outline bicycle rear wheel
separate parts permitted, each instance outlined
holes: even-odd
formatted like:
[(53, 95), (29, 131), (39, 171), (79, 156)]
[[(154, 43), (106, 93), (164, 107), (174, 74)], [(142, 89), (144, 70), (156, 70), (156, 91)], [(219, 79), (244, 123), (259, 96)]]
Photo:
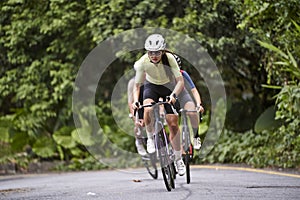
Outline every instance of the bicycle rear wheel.
[(158, 173), (156, 164), (157, 160), (156, 155), (155, 153), (151, 154), (147, 154), (147, 155), (142, 157), (143, 162), (145, 167), (150, 175), (153, 179), (157, 179), (158, 177)]

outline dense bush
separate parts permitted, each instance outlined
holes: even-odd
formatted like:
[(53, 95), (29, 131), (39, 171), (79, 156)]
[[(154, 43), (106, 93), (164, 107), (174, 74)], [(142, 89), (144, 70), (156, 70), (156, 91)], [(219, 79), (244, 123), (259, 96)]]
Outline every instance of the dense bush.
[(254, 133), (253, 131), (249, 131), (244, 133), (233, 133), (229, 131), (224, 131), (220, 138), (218, 142), (215, 146), (212, 152), (206, 157), (202, 159), (198, 159), (194, 162), (199, 163), (243, 163), (255, 167), (272, 167), (293, 168), (297, 168), (300, 166), (299, 149), (300, 141), (300, 137), (292, 134), (286, 134), (288, 133), (285, 126), (282, 126), (280, 129), (274, 132), (264, 131), (260, 133)]
[[(209, 53), (221, 72), (226, 88), (228, 104), (228, 110), (225, 128), (219, 142), (205, 160), (209, 162), (241, 162), (260, 167), (267, 166), (296, 167), (300, 164), (296, 155), (299, 154), (299, 84), (300, 74), (299, 70), (300, 34), (298, 9), (300, 5), (298, 0), (279, 0), (275, 2), (224, 0), (212, 1), (208, 0), (170, 1), (152, 1), (146, 0), (126, 1), (122, 0), (102, 1), (82, 0), (78, 1), (56, 0), (45, 1), (3, 0), (0, 4), (0, 123), (0, 163), (14, 162), (25, 168), (31, 160), (61, 160), (70, 164), (70, 169), (92, 169), (96, 166), (102, 169), (102, 165), (93, 165), (92, 157), (86, 149), (93, 146), (104, 147), (111, 141), (130, 152), (135, 151), (133, 137), (127, 135), (117, 126), (111, 114), (110, 96), (115, 84), (126, 70), (131, 70), (135, 55), (116, 60), (107, 70), (102, 80), (105, 87), (98, 91), (95, 107), (79, 111), (86, 114), (77, 117), (82, 126), (76, 131), (72, 114), (72, 93), (75, 88), (74, 83), (79, 67), (88, 53), (102, 41), (125, 30), (143, 27), (160, 27), (175, 30), (195, 38)], [(96, 110), (98, 119), (104, 124), (103, 129), (105, 136), (102, 141), (94, 141), (91, 133), (102, 134), (91, 128), (87, 121), (91, 109)], [(282, 124), (270, 130), (262, 125), (260, 131), (254, 130), (254, 126), (275, 119), (258, 118), (270, 106), (276, 107), (276, 117)], [(187, 64), (186, 70), (191, 73), (202, 96), (209, 116), (210, 98), (204, 82), (193, 75), (193, 68)], [(83, 140), (78, 138), (78, 130), (84, 135)], [(109, 151), (106, 156), (114, 156)], [(125, 160), (119, 163), (124, 166)], [(124, 118), (124, 124), (129, 123)], [(124, 96), (123, 103), (127, 104)], [(257, 119), (264, 120), (259, 123)]]

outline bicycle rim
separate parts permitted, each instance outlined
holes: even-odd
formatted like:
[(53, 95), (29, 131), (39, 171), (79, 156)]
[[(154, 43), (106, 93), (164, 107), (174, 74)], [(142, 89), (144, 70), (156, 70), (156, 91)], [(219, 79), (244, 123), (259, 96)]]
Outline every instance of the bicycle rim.
[(148, 159), (147, 157), (147, 159), (143, 158), (144, 165), (150, 175), (153, 179), (157, 179), (158, 177), (158, 172), (156, 164), (156, 154), (150, 154)]
[(165, 185), (167, 190), (170, 191), (171, 191), (173, 187), (171, 186), (174, 185), (171, 180), (172, 180), (172, 176), (171, 178), (172, 174), (171, 176), (170, 173), (171, 175), (170, 166), (165, 166), (167, 167), (163, 167), (161, 168), (162, 172)]
[[(160, 135), (158, 138), (158, 144), (160, 144), (158, 150), (160, 161), (161, 169), (165, 185), (167, 190), (170, 191), (171, 191), (172, 188), (175, 188), (174, 177), (174, 176), (171, 169), (170, 160), (166, 147), (164, 141), (163, 136)], [(163, 144), (165, 145), (162, 145)]]

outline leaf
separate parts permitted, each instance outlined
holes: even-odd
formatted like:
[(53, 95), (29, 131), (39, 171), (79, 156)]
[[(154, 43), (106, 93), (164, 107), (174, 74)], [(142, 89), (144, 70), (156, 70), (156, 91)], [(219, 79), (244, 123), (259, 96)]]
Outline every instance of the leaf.
[(261, 84), (261, 86), (265, 88), (276, 89), (282, 89), (282, 86), (278, 86), (272, 85)]
[(52, 138), (45, 136), (43, 137), (38, 139), (34, 144), (32, 148), (33, 152), (37, 154), (39, 156), (45, 158), (51, 157), (55, 155), (56, 151), (56, 147), (55, 143)]
[(255, 132), (262, 132), (264, 130), (271, 130), (279, 126), (281, 121), (275, 120), (275, 108), (276, 107), (272, 106), (268, 108), (257, 118), (254, 128)]
[(291, 51), (288, 51), (288, 55), (290, 59), (291, 63), (292, 61), (292, 66), (297, 69), (298, 67), (297, 63), (293, 56), (290, 52)]
[(11, 146), (15, 151), (19, 151), (23, 150), (24, 146), (29, 143), (28, 138), (28, 134), (27, 134), (23, 132), (17, 132), (19, 133), (14, 133), (13, 137), (12, 138)]
[(8, 136), (10, 136), (9, 133), (9, 128), (5, 127), (0, 127), (0, 141), (7, 142), (9, 142), (10, 137)]
[(200, 135), (205, 134), (208, 130), (209, 126), (208, 128), (207, 124), (200, 124), (199, 127), (199, 133)]
[(73, 139), (78, 143), (83, 145), (90, 146), (91, 146), (96, 143), (95, 142), (91, 135), (91, 131), (87, 129), (82, 128), (78, 128), (74, 130), (73, 130), (71, 134)]
[(282, 61), (278, 61), (273, 63), (276, 65), (278, 65), (289, 66), (289, 63), (287, 62)]
[(53, 134), (53, 138), (57, 144), (58, 144), (67, 149), (68, 149), (72, 148), (76, 146), (76, 142), (75, 141), (71, 135), (71, 133), (73, 129), (72, 127), (63, 127), (57, 131)]
[(269, 44), (265, 42), (263, 42), (259, 40), (257, 40), (260, 45), (270, 50), (274, 51), (282, 56), (283, 58), (288, 59), (289, 57), (289, 56), (279, 49), (273, 45), (271, 44)]
[(77, 148), (73, 148), (69, 151), (71, 151), (72, 155), (79, 157), (80, 157), (81, 154), (82, 156), (83, 151), (81, 149)]
[(296, 22), (292, 20), (292, 22), (295, 26), (299, 33), (300, 33), (300, 27)]

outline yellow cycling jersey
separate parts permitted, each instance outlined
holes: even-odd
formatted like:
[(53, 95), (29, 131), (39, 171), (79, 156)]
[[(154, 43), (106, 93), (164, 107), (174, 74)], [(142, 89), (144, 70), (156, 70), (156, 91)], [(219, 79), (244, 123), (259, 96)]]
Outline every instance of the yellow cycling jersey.
[[(163, 85), (171, 81), (166, 73), (162, 60), (159, 63), (155, 64), (151, 62), (149, 58), (147, 53), (146, 52), (139, 60), (135, 62), (134, 67), (136, 71), (135, 82), (138, 83), (143, 83), (144, 81), (144, 74), (146, 74), (146, 80), (151, 83), (158, 85)], [(180, 69), (175, 58), (174, 57), (171, 53), (166, 52), (166, 53), (169, 63), (169, 65), (171, 65), (166, 67), (170, 67), (173, 74), (175, 78), (182, 76), (181, 72), (180, 74)]]

